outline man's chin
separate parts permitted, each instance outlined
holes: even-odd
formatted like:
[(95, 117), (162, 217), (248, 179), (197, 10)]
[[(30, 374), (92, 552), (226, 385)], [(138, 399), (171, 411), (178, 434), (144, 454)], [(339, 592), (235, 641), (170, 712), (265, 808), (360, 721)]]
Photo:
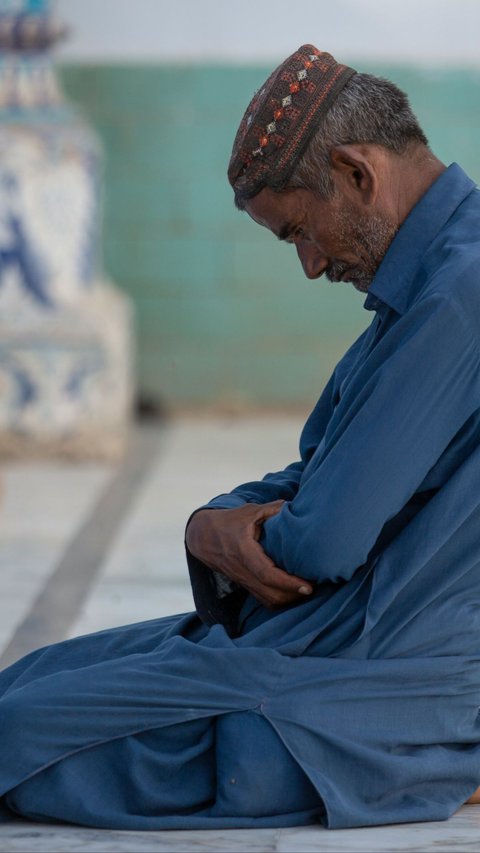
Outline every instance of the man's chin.
[(343, 282), (352, 284), (357, 291), (367, 292), (373, 278), (357, 268), (344, 268), (342, 269), (335, 269), (327, 270), (326, 275), (327, 280), (333, 283)]
[(357, 279), (351, 278), (350, 282), (358, 292), (367, 293), (372, 282), (372, 278), (365, 278)]

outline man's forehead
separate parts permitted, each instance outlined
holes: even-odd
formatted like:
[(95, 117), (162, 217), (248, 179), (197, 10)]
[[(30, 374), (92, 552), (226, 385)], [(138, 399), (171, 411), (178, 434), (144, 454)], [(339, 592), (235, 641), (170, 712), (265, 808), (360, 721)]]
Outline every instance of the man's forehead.
[(252, 198), (245, 202), (245, 209), (249, 216), (258, 224), (268, 228), (280, 239), (284, 239), (288, 232), (287, 228), (291, 227), (302, 212), (303, 208), (301, 192), (295, 190), (289, 191), (275, 192), (268, 188), (264, 188)]

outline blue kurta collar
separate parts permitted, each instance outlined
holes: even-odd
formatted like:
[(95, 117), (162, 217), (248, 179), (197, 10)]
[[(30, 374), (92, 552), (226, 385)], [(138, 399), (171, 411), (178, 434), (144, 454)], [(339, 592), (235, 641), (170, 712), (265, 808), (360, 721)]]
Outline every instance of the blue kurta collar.
[(397, 313), (402, 314), (408, 309), (415, 294), (413, 288), (416, 270), (429, 245), (464, 199), (475, 189), (475, 185), (458, 164), (453, 163), (439, 177), (415, 206), (403, 223), (391, 244), (380, 266), (369, 290), (364, 306), (368, 310), (381, 310), (382, 303), (394, 309)]

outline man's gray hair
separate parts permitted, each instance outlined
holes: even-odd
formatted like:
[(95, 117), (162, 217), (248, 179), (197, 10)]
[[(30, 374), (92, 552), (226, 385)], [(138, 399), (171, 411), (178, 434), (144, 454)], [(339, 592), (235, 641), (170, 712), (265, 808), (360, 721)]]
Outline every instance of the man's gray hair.
[(380, 145), (401, 155), (412, 145), (428, 146), (428, 141), (411, 108), (406, 94), (390, 81), (365, 73), (356, 73), (337, 97), (295, 168), (287, 183), (288, 187), (309, 189), (327, 201), (334, 193), (334, 186), (331, 174), (330, 152), (336, 146), (355, 143), (370, 143)]

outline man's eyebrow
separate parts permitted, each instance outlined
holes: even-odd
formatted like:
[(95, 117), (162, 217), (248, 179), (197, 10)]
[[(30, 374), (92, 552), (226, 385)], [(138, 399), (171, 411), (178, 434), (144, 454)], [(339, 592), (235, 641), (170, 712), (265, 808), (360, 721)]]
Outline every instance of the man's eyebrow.
[(287, 221), (280, 229), (277, 237), (279, 241), (285, 241), (292, 232), (294, 227), (293, 223)]

